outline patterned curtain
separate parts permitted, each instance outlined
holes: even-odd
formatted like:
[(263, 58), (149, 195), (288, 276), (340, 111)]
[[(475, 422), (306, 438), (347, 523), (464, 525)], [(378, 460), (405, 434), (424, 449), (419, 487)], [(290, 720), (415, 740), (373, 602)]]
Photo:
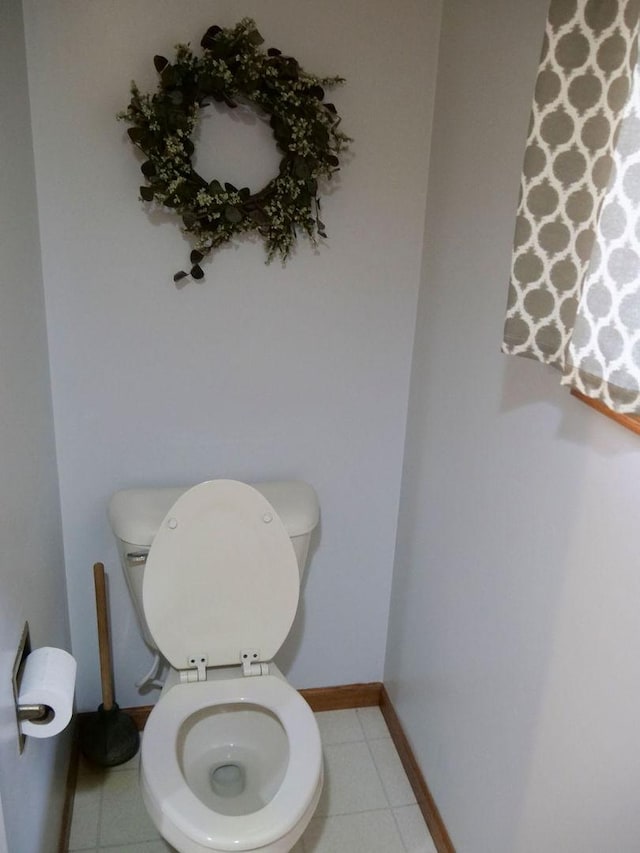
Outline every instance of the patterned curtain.
[(563, 374), (562, 381), (618, 412), (640, 414), (640, 69), (637, 64), (640, 0), (551, 0), (525, 155), (515, 234), (503, 352), (525, 356), (556, 366)]

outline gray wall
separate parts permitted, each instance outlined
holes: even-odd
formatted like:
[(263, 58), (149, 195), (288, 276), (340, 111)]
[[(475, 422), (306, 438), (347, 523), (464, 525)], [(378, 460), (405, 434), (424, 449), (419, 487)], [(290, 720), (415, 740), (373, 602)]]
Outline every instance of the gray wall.
[[(50, 740), (27, 739), (24, 753), (19, 755), (15, 712), (11, 687), (12, 666), (25, 620), (29, 621), (32, 647), (48, 645), (70, 647), (48, 365), (44, 306), (21, 3), (17, 0), (5, 0), (0, 6), (0, 846), (13, 853), (52, 853), (57, 847), (69, 749), (69, 732)], [(6, 842), (2, 837), (3, 813)]]
[(547, 0), (447, 0), (444, 4), (427, 208), (422, 287), (418, 312), (385, 680), (459, 853), (592, 853), (637, 851), (640, 835), (638, 721), (640, 714), (640, 575), (638, 571), (637, 515), (640, 456), (638, 438), (584, 406), (559, 387), (557, 375), (539, 365), (499, 355), (518, 182)]

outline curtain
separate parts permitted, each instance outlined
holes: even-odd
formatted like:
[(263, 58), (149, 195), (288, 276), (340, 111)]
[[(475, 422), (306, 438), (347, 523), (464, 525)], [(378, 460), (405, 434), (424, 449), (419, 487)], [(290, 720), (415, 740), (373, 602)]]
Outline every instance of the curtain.
[(551, 0), (527, 139), (515, 231), (510, 284), (502, 350), (553, 365), (562, 372), (562, 381), (620, 413), (640, 414), (640, 69), (637, 64), (640, 0)]

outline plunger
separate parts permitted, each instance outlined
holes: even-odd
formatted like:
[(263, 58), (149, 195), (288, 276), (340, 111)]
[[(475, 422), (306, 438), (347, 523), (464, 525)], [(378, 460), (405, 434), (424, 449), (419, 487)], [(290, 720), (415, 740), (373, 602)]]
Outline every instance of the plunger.
[(96, 712), (85, 715), (81, 721), (80, 734), (80, 748), (84, 756), (92, 763), (107, 767), (119, 765), (127, 761), (137, 753), (139, 746), (139, 734), (133, 719), (121, 710), (114, 699), (105, 576), (103, 563), (96, 563), (93, 567), (96, 603), (101, 678), (102, 702)]

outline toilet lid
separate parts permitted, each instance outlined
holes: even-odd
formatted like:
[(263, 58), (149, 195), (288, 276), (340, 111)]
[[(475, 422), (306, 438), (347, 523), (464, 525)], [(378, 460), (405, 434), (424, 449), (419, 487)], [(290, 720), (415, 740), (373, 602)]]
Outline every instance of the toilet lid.
[(260, 661), (270, 661), (285, 640), (296, 614), (299, 592), (299, 570), (294, 548), (281, 520), (270, 503), (253, 487), (231, 480), (214, 480), (195, 486), (180, 496), (164, 518), (149, 551), (143, 581), (143, 604), (148, 626), (160, 650), (175, 669), (193, 668), (190, 659), (206, 657), (206, 666), (239, 664), (241, 651), (255, 650)]

